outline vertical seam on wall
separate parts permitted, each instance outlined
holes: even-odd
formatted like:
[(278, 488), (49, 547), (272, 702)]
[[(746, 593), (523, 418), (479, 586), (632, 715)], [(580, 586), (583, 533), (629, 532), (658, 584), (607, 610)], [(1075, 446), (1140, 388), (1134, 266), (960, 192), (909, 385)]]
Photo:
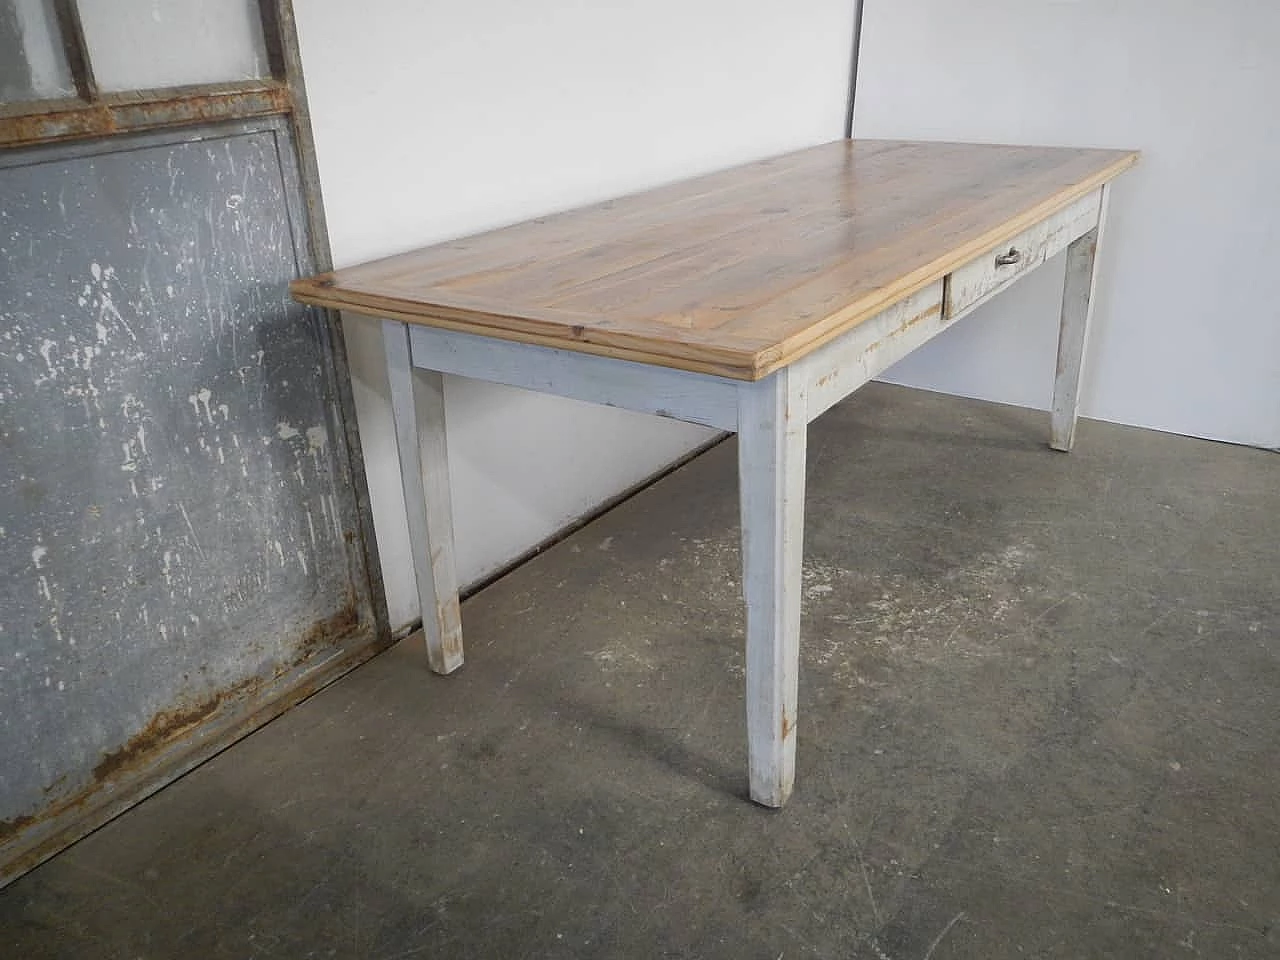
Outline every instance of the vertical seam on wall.
[(844, 139), (852, 139), (853, 124), (855, 105), (859, 55), (863, 16), (863, 0), (854, 0), (854, 17), (848, 83), (844, 132)]

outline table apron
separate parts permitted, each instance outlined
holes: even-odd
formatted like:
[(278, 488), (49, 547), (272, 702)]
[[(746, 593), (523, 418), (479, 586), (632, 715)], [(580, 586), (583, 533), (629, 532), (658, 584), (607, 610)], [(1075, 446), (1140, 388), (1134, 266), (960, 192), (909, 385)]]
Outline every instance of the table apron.
[(699, 424), (732, 432), (738, 429), (738, 389), (742, 381), (705, 374), (425, 326), (409, 325), (412, 363), (421, 368)]
[(846, 333), (798, 359), (792, 366), (793, 373), (807, 386), (807, 419), (811, 421), (907, 354), (945, 329), (951, 321), (943, 317), (943, 281), (939, 280), (877, 314)]

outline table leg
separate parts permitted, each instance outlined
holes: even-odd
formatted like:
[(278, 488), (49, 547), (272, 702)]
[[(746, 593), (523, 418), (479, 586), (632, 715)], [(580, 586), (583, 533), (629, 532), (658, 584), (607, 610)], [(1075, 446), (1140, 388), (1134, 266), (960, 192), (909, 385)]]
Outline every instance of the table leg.
[(1051, 419), (1051, 448), (1065, 452), (1070, 450), (1074, 442), (1085, 355), (1096, 286), (1097, 251), (1101, 241), (1107, 209), (1108, 186), (1103, 186), (1098, 226), (1071, 243), (1067, 250), (1067, 262), (1063, 296)]
[(794, 778), (799, 649), (800, 601), (807, 420), (804, 389), (786, 368), (763, 380), (741, 385), (739, 396), (739, 473), (743, 555), (743, 587), (746, 604), (746, 696), (751, 800), (766, 806), (781, 807), (791, 794)]
[(447, 674), (462, 666), (463, 658), (445, 428), (445, 413), (442, 374), (413, 367), (408, 326), (396, 320), (383, 320), (383, 336), (413, 565), (430, 667), (436, 673)]

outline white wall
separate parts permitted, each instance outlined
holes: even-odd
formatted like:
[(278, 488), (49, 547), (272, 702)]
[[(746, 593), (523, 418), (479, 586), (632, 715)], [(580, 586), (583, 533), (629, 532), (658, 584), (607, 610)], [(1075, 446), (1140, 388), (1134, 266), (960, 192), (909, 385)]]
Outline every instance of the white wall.
[[(918, 0), (912, 3), (866, 0), (854, 135), (1141, 148), (1145, 157), (1114, 189), (1083, 403), (1085, 415), (1192, 435), (1280, 447), (1280, 300), (1274, 288), (1280, 244), (1280, 4), (1272, 0), (1042, 0)], [(1059, 260), (889, 371), (887, 379), (965, 395), (1046, 408), (1054, 362), (1054, 329), (1063, 265)]]
[[(332, 248), (339, 266), (841, 136), (853, 5), (846, 0), (538, 0), (369, 0), (363, 3), (294, 0)], [(453, 379), (447, 385), (450, 459), (461, 579), (472, 583), (617, 492), (677, 458), (710, 435), (700, 428)], [(402, 628), (416, 615), (379, 334), (368, 320), (346, 318), (356, 399), (392, 624)]]

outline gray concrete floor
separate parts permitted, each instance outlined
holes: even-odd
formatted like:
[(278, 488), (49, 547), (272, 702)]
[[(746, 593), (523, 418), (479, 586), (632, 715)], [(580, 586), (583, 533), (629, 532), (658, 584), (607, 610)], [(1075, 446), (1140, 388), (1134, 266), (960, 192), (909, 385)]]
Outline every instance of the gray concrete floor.
[(1045, 415), (873, 384), (811, 428), (797, 792), (787, 809), (772, 813), (746, 802), (734, 443), (726, 442), (474, 597), (464, 607), (468, 665), (451, 679), (431, 677), (418, 648), (402, 643), (0, 893), (0, 955), (17, 958), (522, 957), (929, 958), (1278, 957), (1280, 948), (1280, 461), (1274, 454), (1087, 422), (1070, 457), (1047, 450)]

